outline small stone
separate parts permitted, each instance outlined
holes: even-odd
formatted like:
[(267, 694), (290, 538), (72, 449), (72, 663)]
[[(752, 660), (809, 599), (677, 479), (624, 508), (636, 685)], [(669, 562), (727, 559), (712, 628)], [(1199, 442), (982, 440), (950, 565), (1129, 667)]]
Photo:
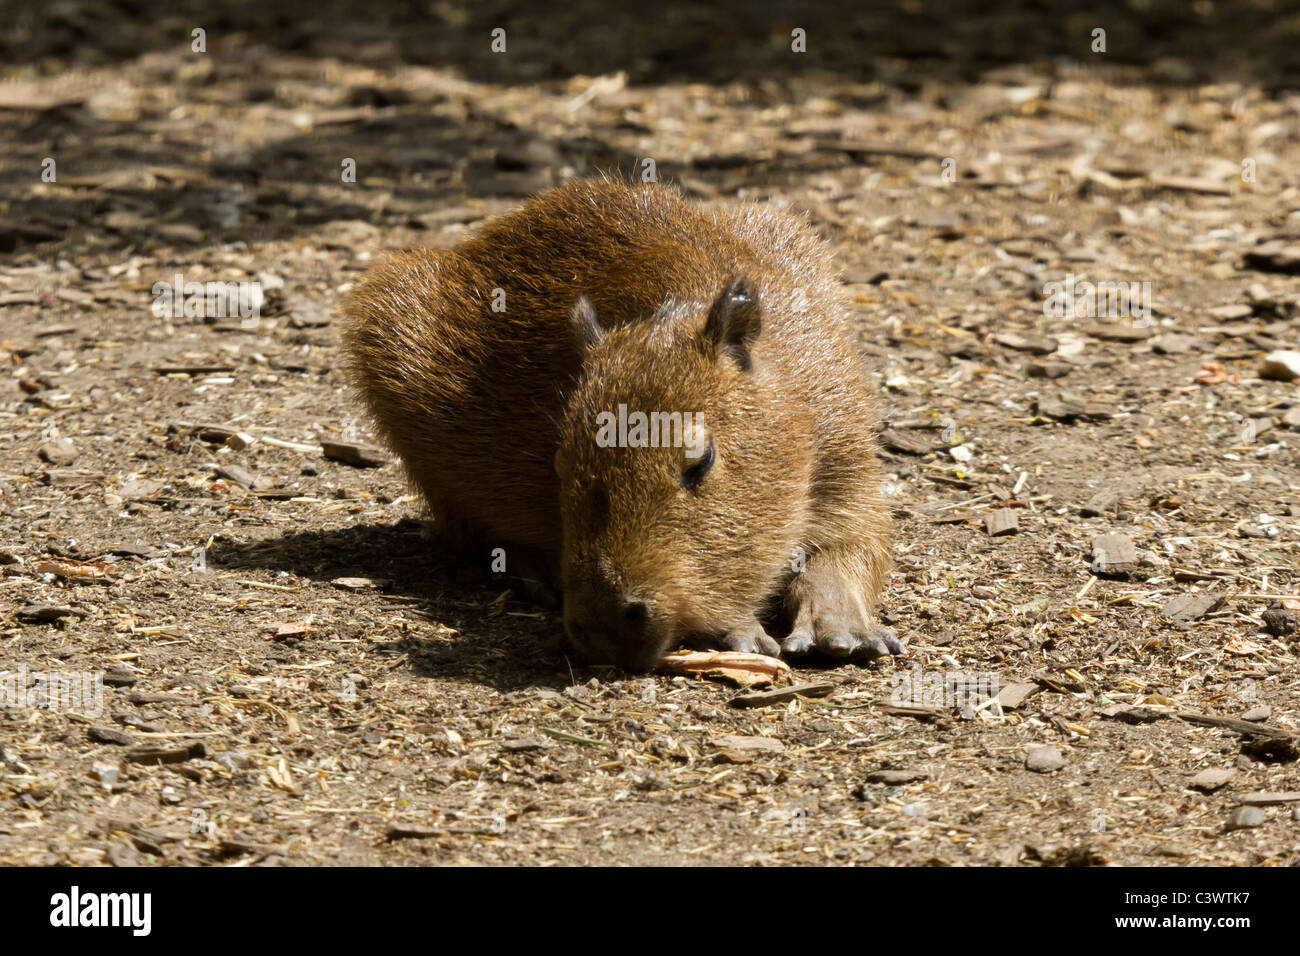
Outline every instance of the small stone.
[(1300, 351), (1288, 350), (1278, 350), (1268, 354), (1261, 365), (1259, 373), (1261, 378), (1288, 382), (1300, 378)]
[(1292, 610), (1280, 605), (1276, 605), (1265, 610), (1261, 616), (1266, 632), (1275, 636), (1288, 636), (1296, 633), (1300, 628), (1300, 611)]
[(91, 726), (88, 731), (88, 738), (94, 742), (125, 746), (129, 746), (135, 744), (135, 738), (128, 733), (111, 728), (99, 726)]
[(1254, 806), (1242, 806), (1233, 811), (1228, 820), (1225, 829), (1230, 831), (1261, 826), (1266, 820), (1266, 816), (1263, 811)]
[(123, 667), (113, 666), (105, 669), (102, 680), (105, 685), (118, 687), (135, 685), (139, 678), (137, 674)]
[(333, 586), (346, 590), (354, 590), (380, 589), (387, 586), (392, 582), (388, 579), (379, 579), (363, 577), (341, 577), (330, 580)]
[(1243, 267), (1257, 270), (1290, 274), (1300, 273), (1300, 245), (1289, 245), (1283, 240), (1270, 240), (1243, 254)]
[(1150, 326), (1141, 326), (1117, 322), (1112, 324), (1094, 326), (1086, 329), (1087, 334), (1099, 339), (1124, 343), (1135, 343), (1144, 341), (1152, 337), (1154, 333)]
[(78, 456), (78, 452), (74, 442), (67, 437), (43, 444), (38, 451), (38, 457), (47, 463), (58, 466), (67, 466), (72, 464)]
[(1029, 364), (1026, 368), (1026, 374), (1032, 378), (1060, 379), (1066, 376), (1075, 368), (1067, 363), (1055, 362), (1036, 362)]
[(1211, 308), (1208, 312), (1210, 317), (1219, 321), (1235, 321), (1250, 317), (1254, 311), (1252, 306), (1244, 304), (1233, 304)]
[(1300, 404), (1287, 410), (1282, 414), (1281, 423), (1291, 428), (1300, 428)]
[(1272, 310), (1277, 304), (1277, 300), (1274, 294), (1265, 286), (1261, 283), (1252, 283), (1247, 290), (1247, 297), (1253, 306), (1265, 310)]
[(125, 500), (150, 498), (162, 491), (164, 483), (142, 479), (135, 479), (123, 483), (117, 490), (117, 494)]
[(992, 336), (995, 342), (1005, 347), (1038, 355), (1047, 355), (1055, 351), (1059, 344), (1056, 340), (1045, 336), (1023, 336), (1012, 333), (1002, 333)]
[(1193, 336), (1174, 333), (1166, 333), (1152, 340), (1152, 350), (1159, 354), (1185, 354), (1196, 348), (1199, 340)]
[(1188, 786), (1193, 789), (1208, 793), (1217, 790), (1229, 783), (1236, 775), (1235, 770), (1223, 768), (1209, 768), (1198, 773), (1190, 780)]
[(191, 426), (190, 431), (200, 440), (210, 444), (221, 445), (237, 434), (236, 430), (226, 426), (214, 423), (205, 423)]
[(1271, 707), (1267, 705), (1260, 705), (1243, 712), (1240, 719), (1253, 722), (1261, 722), (1266, 720), (1272, 715)]
[(867, 784), (879, 784), (893, 786), (903, 785), (928, 779), (929, 775), (928, 771), (920, 769), (896, 769), (892, 770), (880, 770), (868, 773), (865, 778)]
[(1031, 771), (1041, 773), (1049, 773), (1061, 769), (1065, 764), (1065, 760), (1058, 748), (1050, 745), (1031, 745), (1028, 751), (1025, 763), (1027, 768)]

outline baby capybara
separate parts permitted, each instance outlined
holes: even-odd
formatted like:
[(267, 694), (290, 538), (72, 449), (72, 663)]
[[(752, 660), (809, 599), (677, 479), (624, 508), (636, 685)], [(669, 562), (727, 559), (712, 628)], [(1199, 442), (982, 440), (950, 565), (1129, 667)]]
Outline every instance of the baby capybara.
[(713, 213), (696, 210), (672, 187), (574, 180), (538, 197), (452, 250), (396, 253), (370, 272), (351, 300), (346, 340), (354, 380), (382, 434), (428, 502), (441, 529), (462, 547), (506, 557), (515, 572), (539, 582), (558, 568), (566, 628), (573, 643), (590, 658), (647, 670), (683, 640), (729, 649), (861, 660), (904, 650), (873, 615), (889, 563), (888, 519), (873, 448), (876, 423), (870, 389), (850, 344), (827, 247), (798, 216), (753, 204)]

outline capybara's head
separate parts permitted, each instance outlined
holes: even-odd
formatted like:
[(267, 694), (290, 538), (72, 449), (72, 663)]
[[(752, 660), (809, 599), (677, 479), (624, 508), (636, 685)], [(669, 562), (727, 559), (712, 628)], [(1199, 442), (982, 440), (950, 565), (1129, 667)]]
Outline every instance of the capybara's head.
[(790, 365), (780, 369), (768, 357), (781, 345), (765, 334), (760, 292), (742, 277), (727, 282), (712, 303), (671, 305), (650, 319), (605, 329), (589, 300), (579, 298), (570, 315), (575, 342), (583, 357), (582, 377), (569, 403), (556, 462), (560, 483), (564, 542), (562, 563), (565, 624), (573, 644), (588, 657), (646, 671), (687, 636), (722, 634), (751, 620), (754, 611), (790, 571), (805, 530), (813, 478), (813, 435), (806, 403), (791, 399)]

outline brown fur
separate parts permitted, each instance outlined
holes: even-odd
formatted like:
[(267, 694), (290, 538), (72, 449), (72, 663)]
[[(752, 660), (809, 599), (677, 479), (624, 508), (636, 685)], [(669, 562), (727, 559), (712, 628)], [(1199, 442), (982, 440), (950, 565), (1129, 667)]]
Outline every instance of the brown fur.
[[(452, 251), (412, 251), (391, 256), (368, 275), (351, 300), (346, 338), (353, 378), (383, 434), (432, 508), (437, 521), (465, 545), (537, 553), (562, 566), (566, 624), (574, 641), (591, 656), (646, 668), (682, 639), (700, 637), (738, 649), (777, 651), (759, 618), (772, 599), (783, 597), (790, 631), (784, 650), (870, 657), (903, 649), (872, 617), (888, 564), (888, 527), (872, 440), (876, 424), (870, 392), (847, 337), (827, 248), (799, 218), (755, 205), (713, 215), (696, 211), (671, 187), (579, 180), (536, 198)], [(678, 448), (598, 447), (596, 416), (622, 404), (630, 411), (695, 412), (716, 449), (714, 464), (693, 491), (683, 487), (683, 473), (699, 461)], [(495, 288), (505, 290), (506, 312), (490, 309)], [(796, 548), (806, 554), (807, 565), (795, 574)]]

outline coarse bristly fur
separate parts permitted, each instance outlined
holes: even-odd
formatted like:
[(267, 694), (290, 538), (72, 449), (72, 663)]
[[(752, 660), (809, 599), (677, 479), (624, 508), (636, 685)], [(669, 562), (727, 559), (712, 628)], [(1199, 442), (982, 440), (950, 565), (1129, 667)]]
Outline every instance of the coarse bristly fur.
[[(874, 447), (876, 420), (871, 392), (848, 337), (828, 249), (799, 216), (751, 204), (720, 213), (701, 213), (671, 187), (577, 180), (535, 198), (451, 251), (416, 250), (392, 255), (370, 272), (349, 302), (346, 340), (352, 378), (381, 431), (450, 539), (483, 555), (502, 547), (509, 562), (559, 570), (567, 633), (587, 656), (644, 670), (685, 639), (737, 650), (861, 659), (904, 651), (900, 642), (873, 617), (887, 570), (889, 528)], [(611, 447), (599, 425), (624, 406), (626, 413), (691, 414), (690, 425), (656, 447)]]

